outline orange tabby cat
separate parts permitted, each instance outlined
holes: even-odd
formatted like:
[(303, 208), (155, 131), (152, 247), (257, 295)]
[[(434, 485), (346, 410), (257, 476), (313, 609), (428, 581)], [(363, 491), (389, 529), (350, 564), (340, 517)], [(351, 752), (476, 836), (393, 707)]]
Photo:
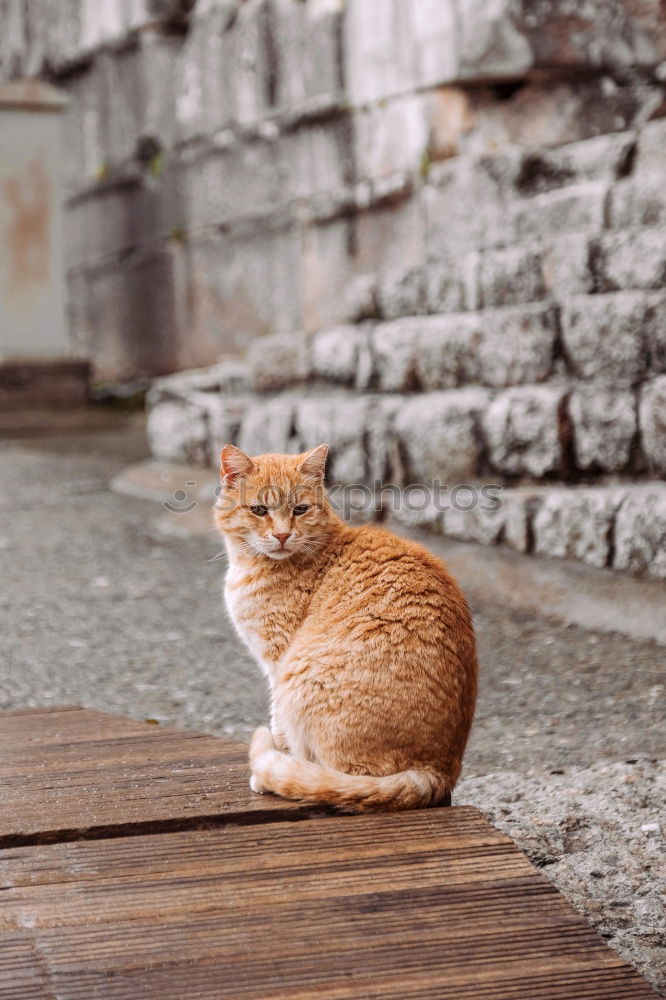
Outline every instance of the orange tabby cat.
[(477, 664), (473, 628), (465, 598), (442, 564), (425, 549), (375, 526), (352, 527), (340, 520), (325, 499), (323, 484), (327, 446), (299, 456), (267, 455), (252, 458), (228, 444), (221, 453), (222, 490), (215, 515), (227, 547), (230, 562), (225, 589), (226, 605), (237, 630), (268, 676), (272, 697), (271, 729), (260, 727), (253, 737), (250, 753), (252, 789), (357, 810), (402, 809), (436, 804), (449, 793), (457, 781), (475, 707)]

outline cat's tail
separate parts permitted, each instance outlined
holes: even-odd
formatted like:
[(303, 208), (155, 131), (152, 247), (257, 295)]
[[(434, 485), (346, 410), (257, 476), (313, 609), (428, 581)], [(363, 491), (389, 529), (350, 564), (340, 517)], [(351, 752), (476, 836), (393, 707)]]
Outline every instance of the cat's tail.
[(385, 776), (351, 775), (320, 764), (298, 759), (276, 749), (269, 728), (261, 727), (255, 732), (250, 749), (250, 760), (252, 772), (251, 787), (254, 792), (270, 791), (289, 799), (296, 799), (335, 806), (342, 809), (358, 812), (363, 811), (401, 810), (429, 806), (442, 801), (450, 793), (451, 783), (446, 776), (427, 766), (411, 769)]

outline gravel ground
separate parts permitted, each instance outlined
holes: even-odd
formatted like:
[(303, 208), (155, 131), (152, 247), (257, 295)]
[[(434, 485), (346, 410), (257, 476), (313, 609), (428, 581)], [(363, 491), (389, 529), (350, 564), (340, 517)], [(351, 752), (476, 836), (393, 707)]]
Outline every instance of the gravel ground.
[[(0, 708), (70, 702), (245, 738), (267, 712), (263, 681), (231, 631), (220, 601), (224, 563), (214, 558), (221, 549), (214, 534), (188, 539), (165, 538), (159, 531), (159, 507), (110, 493), (108, 478), (146, 453), (142, 421), (137, 417), (95, 413), (86, 432), (72, 419), (51, 420), (8, 436), (0, 461), (0, 558), (3, 573)], [(500, 600), (473, 603), (482, 672), (478, 713), (456, 802), (473, 802), (516, 841), (614, 946), (655, 985), (666, 988), (663, 936), (659, 939), (660, 837), (665, 787), (657, 760), (664, 757), (663, 720), (664, 648), (650, 641), (637, 641), (617, 633), (598, 632), (503, 607)], [(480, 548), (478, 572), (483, 573), (483, 552)]]

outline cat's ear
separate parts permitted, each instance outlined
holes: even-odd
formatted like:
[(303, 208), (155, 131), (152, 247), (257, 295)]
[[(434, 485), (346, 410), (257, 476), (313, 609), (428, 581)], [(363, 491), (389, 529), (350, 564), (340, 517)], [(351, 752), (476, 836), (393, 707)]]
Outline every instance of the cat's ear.
[(231, 444), (227, 444), (222, 448), (220, 474), (223, 481), (226, 485), (232, 485), (236, 480), (247, 476), (253, 471), (254, 467), (252, 459), (239, 449)]
[(327, 458), (329, 450), (328, 445), (322, 444), (310, 452), (305, 455), (299, 467), (299, 469), (302, 473), (322, 479), (324, 478)]

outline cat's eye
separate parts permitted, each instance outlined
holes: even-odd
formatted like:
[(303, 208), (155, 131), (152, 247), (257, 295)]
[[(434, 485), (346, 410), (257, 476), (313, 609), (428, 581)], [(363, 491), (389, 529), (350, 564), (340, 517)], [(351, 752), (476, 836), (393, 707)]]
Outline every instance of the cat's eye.
[(268, 513), (268, 508), (264, 506), (259, 505), (255, 505), (250, 507), (251, 512), (255, 515), (261, 517), (265, 517)]
[(294, 508), (293, 513), (296, 516), (300, 516), (306, 513), (310, 509), (309, 505), (305, 504), (301, 504)]

